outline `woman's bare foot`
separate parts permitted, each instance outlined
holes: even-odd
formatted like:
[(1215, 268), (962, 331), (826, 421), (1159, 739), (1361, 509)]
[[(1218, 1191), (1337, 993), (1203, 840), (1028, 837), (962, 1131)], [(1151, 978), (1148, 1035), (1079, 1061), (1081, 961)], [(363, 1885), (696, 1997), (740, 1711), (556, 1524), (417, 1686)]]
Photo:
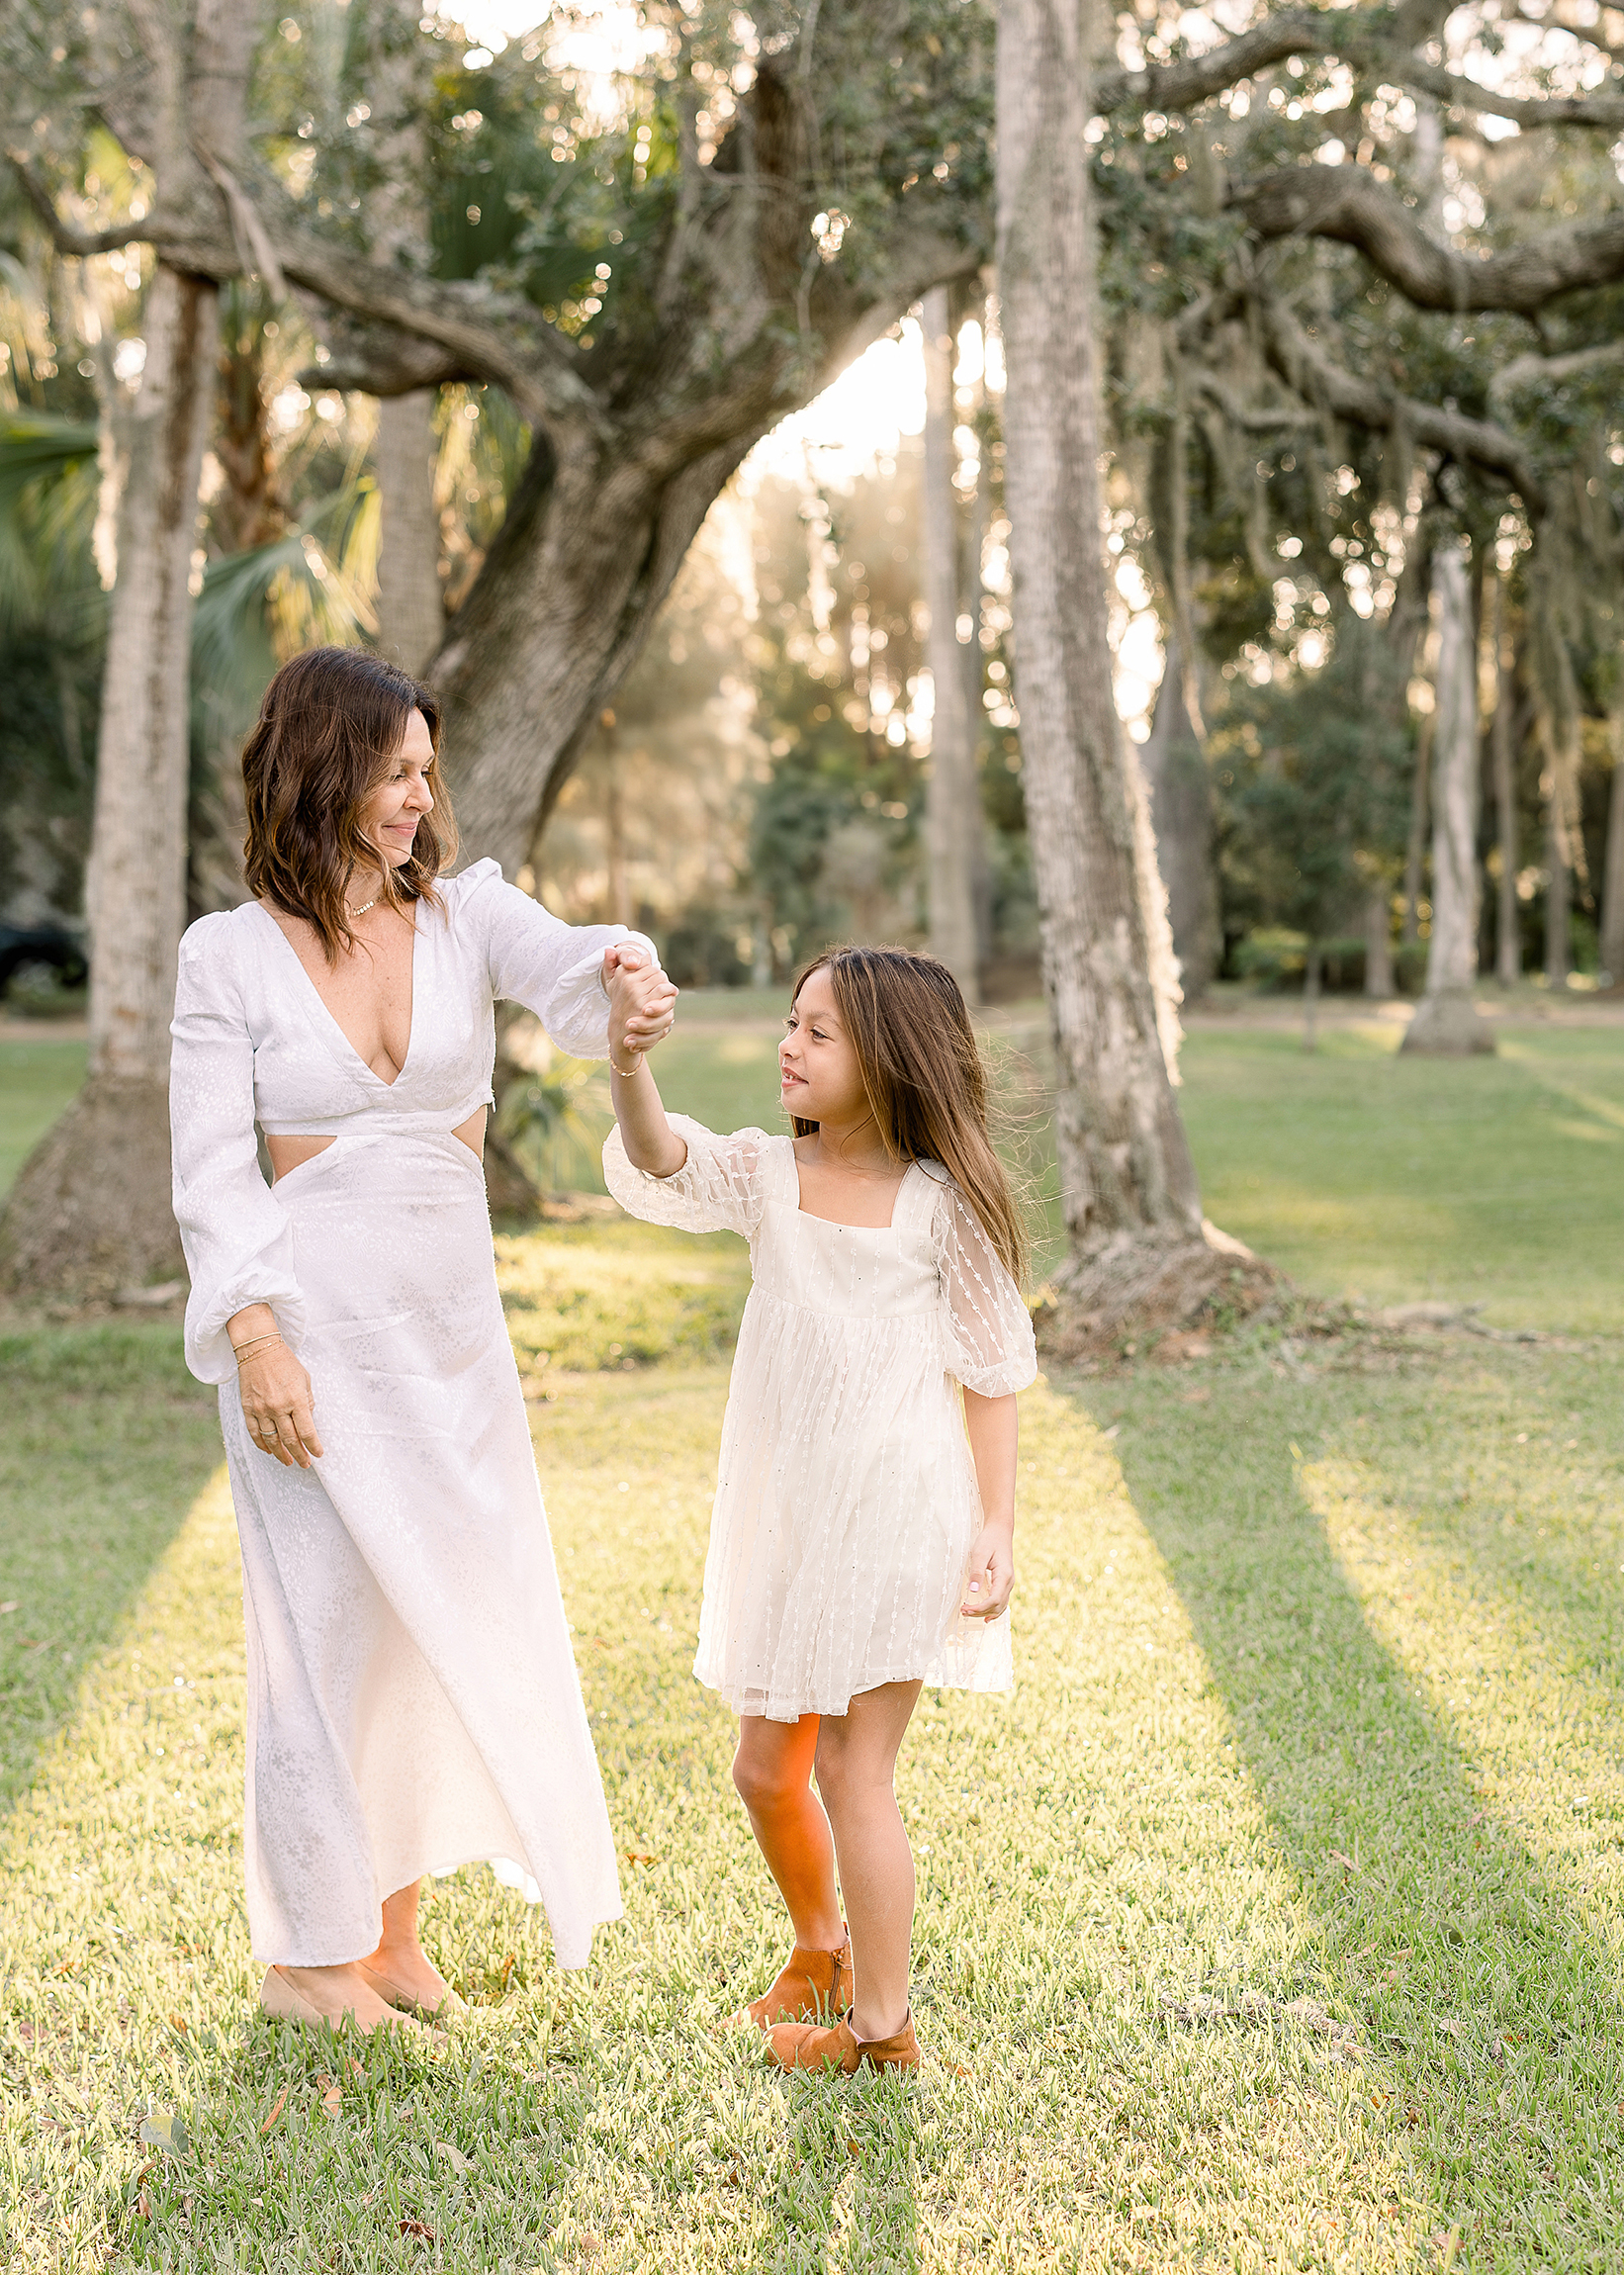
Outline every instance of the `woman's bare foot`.
[(367, 1979), (359, 1963), (319, 1967), (277, 1966), (272, 1970), (312, 2008), (337, 2025), (348, 2018), (364, 2036), (383, 2024), (399, 2025), (402, 2016)]
[(403, 2004), (429, 2016), (444, 2008), (455, 2012), (462, 2004), (416, 1942), (392, 1942), (387, 1939), (359, 1964), (375, 1978), (382, 1978)]
[(443, 2020), (465, 2011), (464, 2005), (422, 1952), (417, 1929), (420, 1882), (414, 1882), (385, 1898), (382, 1907), (382, 1934), (376, 1949), (359, 1963), (376, 1994), (392, 1996), (398, 2004), (425, 2016), (438, 2013)]

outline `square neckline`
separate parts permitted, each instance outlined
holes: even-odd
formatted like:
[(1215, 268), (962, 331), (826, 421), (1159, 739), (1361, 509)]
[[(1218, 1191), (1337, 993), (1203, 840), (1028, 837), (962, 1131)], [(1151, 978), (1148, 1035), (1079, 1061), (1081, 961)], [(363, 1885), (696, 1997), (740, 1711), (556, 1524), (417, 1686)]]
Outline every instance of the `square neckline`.
[(265, 919), (292, 960), (309, 993), (334, 1036), (363, 1074), (386, 1091), (393, 1092), (403, 1081), (408, 1069), (415, 1041), (419, 991), (418, 951), (424, 930), (417, 921), (418, 902), (412, 904), (411, 1005), (406, 1051), (393, 1079), (386, 1081), (363, 1057), (326, 1004), (294, 945), (270, 911), (256, 898), (247, 903)]
[(917, 1158), (910, 1161), (894, 1192), (890, 1218), (884, 1226), (857, 1226), (823, 1218), (803, 1208), (800, 1200), (799, 1157), (794, 1151), (794, 1138), (789, 1138), (790, 1163), (795, 1175), (795, 1214), (809, 1222), (845, 1231), (859, 1233), (890, 1234), (899, 1231), (898, 1219), (902, 1212), (903, 1196), (916, 1172), (921, 1171), (921, 1163)]

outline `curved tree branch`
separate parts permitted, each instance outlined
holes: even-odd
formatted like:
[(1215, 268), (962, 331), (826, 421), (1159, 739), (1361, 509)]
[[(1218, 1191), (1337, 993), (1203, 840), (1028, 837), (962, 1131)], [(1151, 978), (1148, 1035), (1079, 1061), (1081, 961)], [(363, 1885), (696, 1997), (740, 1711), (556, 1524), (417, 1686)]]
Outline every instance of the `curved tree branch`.
[(1573, 97), (1522, 97), (1493, 90), (1406, 51), (1428, 28), (1404, 21), (1403, 14), (1383, 8), (1329, 12), (1286, 11), (1205, 53), (1137, 71), (1110, 70), (1096, 77), (1094, 108), (1103, 115), (1133, 106), (1166, 113), (1190, 111), (1241, 81), (1298, 55), (1336, 56), (1381, 72), (1389, 81), (1428, 94), (1450, 108), (1501, 117), (1531, 130), (1572, 124), (1615, 130), (1624, 125), (1624, 97), (1593, 93)]
[(1262, 239), (1314, 235), (1353, 245), (1417, 308), (1456, 313), (1501, 311), (1531, 318), (1559, 295), (1624, 280), (1624, 213), (1545, 233), (1499, 253), (1479, 257), (1463, 254), (1431, 237), (1394, 190), (1353, 164), (1283, 168), (1233, 192), (1229, 201)]
[(1503, 400), (1525, 386), (1537, 384), (1553, 385), (1624, 363), (1624, 339), (1618, 339), (1548, 357), (1533, 352), (1517, 356), (1494, 374), (1488, 385), (1490, 401)]
[[(1096, 112), (1106, 114), (1132, 106), (1163, 112), (1190, 111), (1240, 81), (1299, 54), (1335, 52), (1352, 28), (1348, 16), (1334, 21), (1313, 13), (1293, 11), (1279, 14), (1204, 54), (1136, 71), (1118, 69), (1099, 72), (1094, 82), (1093, 99)], [(1390, 12), (1378, 11), (1383, 24), (1391, 26)]]
[(1265, 355), (1272, 368), (1301, 398), (1339, 418), (1381, 434), (1401, 424), (1420, 442), (1498, 477), (1519, 494), (1531, 517), (1538, 519), (1545, 509), (1544, 486), (1520, 441), (1499, 425), (1395, 394), (1336, 365), (1275, 296), (1261, 292), (1255, 298)]
[(508, 392), (531, 422), (563, 419), (601, 428), (607, 417), (577, 368), (577, 351), (521, 305), (498, 299), (481, 285), (423, 279), (374, 262), (304, 228), (286, 195), (260, 181), (252, 199), (233, 179), (229, 202), (222, 191), (194, 204), (164, 207), (112, 228), (87, 233), (61, 219), (45, 184), (14, 154), (13, 163), (34, 208), (49, 228), (59, 251), (82, 256), (133, 242), (149, 243), (170, 268), (223, 282), (241, 275), (248, 260), (262, 270), (278, 268), (287, 285), (307, 291), (366, 326), (394, 328), (424, 344), (429, 353), (377, 351), (380, 376), (396, 363), (400, 376), (376, 392), (399, 393), (408, 388), (453, 379), (495, 382)]

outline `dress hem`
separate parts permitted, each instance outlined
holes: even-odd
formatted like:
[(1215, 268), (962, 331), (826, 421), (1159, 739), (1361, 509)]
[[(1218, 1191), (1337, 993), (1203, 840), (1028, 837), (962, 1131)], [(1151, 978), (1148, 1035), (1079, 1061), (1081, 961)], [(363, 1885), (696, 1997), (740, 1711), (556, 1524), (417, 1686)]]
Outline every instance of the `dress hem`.
[(842, 1716), (848, 1711), (853, 1697), (894, 1683), (916, 1681), (929, 1689), (949, 1689), (983, 1696), (1010, 1696), (1016, 1687), (1013, 1673), (990, 1683), (946, 1676), (934, 1660), (923, 1669), (913, 1665), (875, 1674), (841, 1696), (838, 1691), (829, 1692), (827, 1702), (815, 1697), (798, 1704), (768, 1693), (766, 1698), (705, 1675), (696, 1663), (692, 1673), (696, 1681), (722, 1698), (734, 1714), (755, 1716), (791, 1725), (807, 1714)]
[[(542, 1904), (545, 1900), (532, 1876), (512, 1860), (482, 1851), (458, 1860), (425, 1865), (400, 1883), (404, 1888), (424, 1877), (441, 1878), (472, 1865), (489, 1865), (499, 1881), (521, 1897), (526, 1904)], [(555, 1959), (561, 1971), (578, 1971), (590, 1963), (592, 1942), (595, 1930), (624, 1918), (624, 1905), (617, 1902), (614, 1908), (594, 1915), (587, 1925), (579, 1957), (565, 1956), (557, 1929), (549, 1916)], [(376, 1941), (360, 1951), (321, 1956), (271, 1956), (254, 1944), (253, 1955), (256, 1963), (270, 1966), (315, 1968), (358, 1963), (368, 1958), (377, 1947)], [(380, 1898), (378, 1927), (382, 1928), (382, 1902)]]

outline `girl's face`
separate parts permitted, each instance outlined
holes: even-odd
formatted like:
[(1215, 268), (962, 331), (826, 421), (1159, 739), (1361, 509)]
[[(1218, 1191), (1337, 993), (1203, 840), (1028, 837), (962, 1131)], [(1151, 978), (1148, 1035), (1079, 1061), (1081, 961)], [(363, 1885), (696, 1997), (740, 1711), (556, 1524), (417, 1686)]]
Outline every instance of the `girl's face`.
[(805, 978), (787, 1021), (785, 1036), (779, 1046), (780, 1095), (787, 1112), (804, 1120), (840, 1126), (862, 1120), (869, 1111), (856, 1052), (839, 1016), (827, 967), (818, 967)]
[(360, 809), (360, 832), (389, 867), (400, 867), (409, 861), (419, 820), (432, 810), (434, 802), (427, 778), (434, 757), (431, 735), (421, 712), (412, 710), (401, 745), (378, 783), (369, 791)]

